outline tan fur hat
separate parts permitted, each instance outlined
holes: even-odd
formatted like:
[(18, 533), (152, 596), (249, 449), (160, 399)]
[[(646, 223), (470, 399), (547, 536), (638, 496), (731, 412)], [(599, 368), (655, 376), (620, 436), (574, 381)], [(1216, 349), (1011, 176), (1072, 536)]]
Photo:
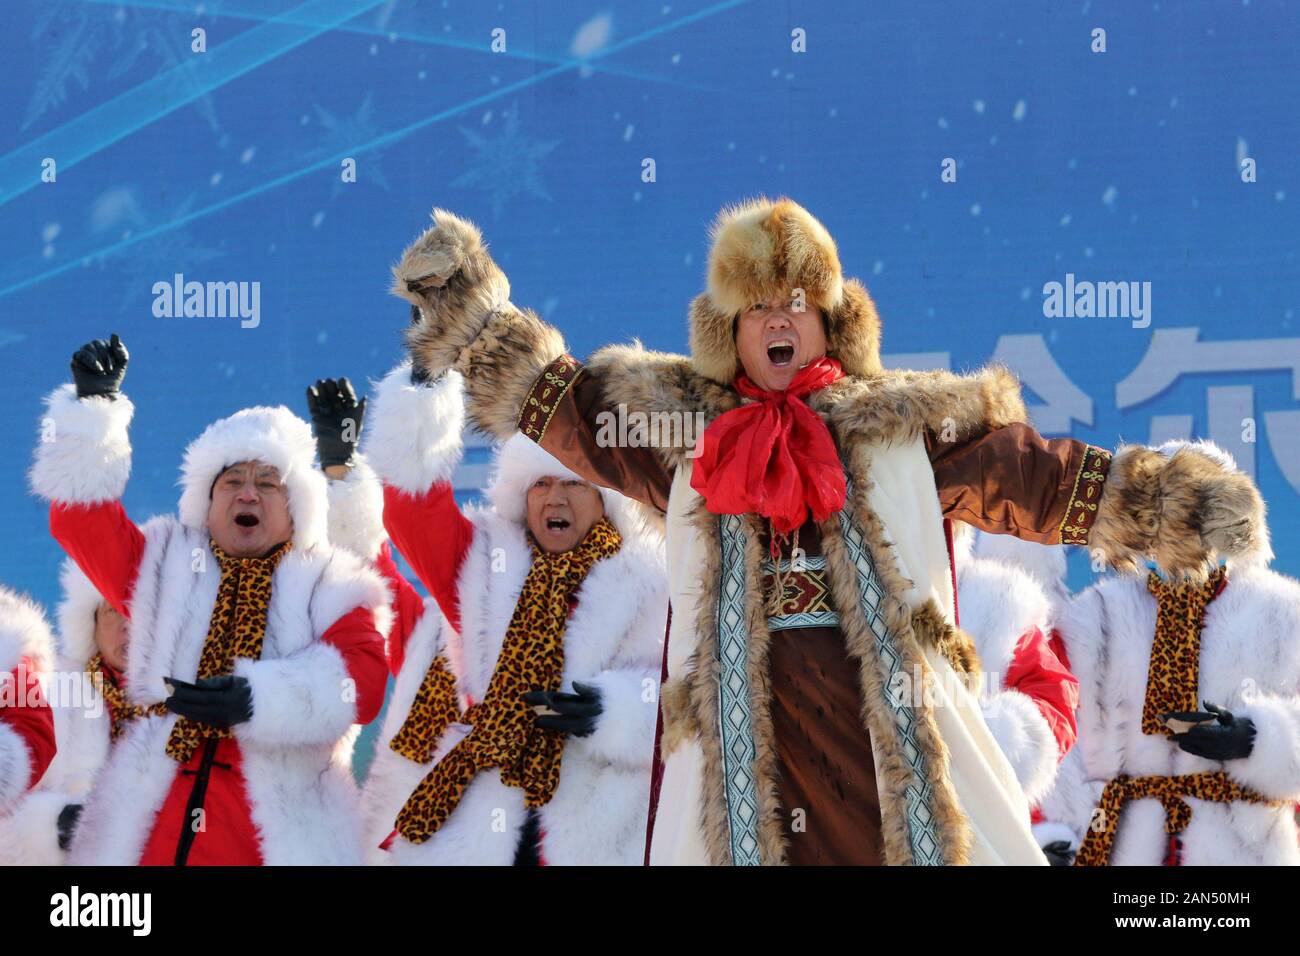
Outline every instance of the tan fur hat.
[(808, 305), (820, 307), (827, 319), (828, 355), (840, 361), (847, 375), (864, 375), (879, 371), (880, 326), (874, 304), (861, 282), (843, 277), (836, 245), (824, 226), (804, 208), (786, 197), (773, 201), (762, 197), (722, 209), (712, 226), (707, 289), (692, 302), (689, 319), (692, 362), (699, 373), (722, 384), (730, 384), (739, 368), (734, 338), (735, 320), (750, 305), (777, 296), (791, 296), (794, 289), (802, 289)]

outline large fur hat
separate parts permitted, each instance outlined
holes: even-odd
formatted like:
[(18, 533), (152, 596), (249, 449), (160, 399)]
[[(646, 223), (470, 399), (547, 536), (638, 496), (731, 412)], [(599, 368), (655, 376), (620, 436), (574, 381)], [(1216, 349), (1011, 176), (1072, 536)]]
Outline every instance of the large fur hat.
[(53, 641), (51, 631), (43, 610), (40, 605), (24, 595), (0, 585), (0, 673), (15, 669), (23, 657), (31, 658), (37, 671), (44, 671), (51, 665), (53, 656)]
[(293, 544), (296, 549), (306, 551), (327, 543), (327, 483), (323, 474), (314, 467), (315, 443), (310, 426), (284, 406), (260, 406), (242, 410), (209, 426), (187, 449), (182, 468), (181, 484), (183, 489), (179, 506), (180, 520), (187, 526), (200, 531), (205, 531), (213, 481), (228, 467), (239, 462), (256, 460), (275, 467), (287, 488), (289, 509), (293, 524)]
[[(522, 527), (526, 524), (526, 497), (528, 489), (538, 478), (549, 476), (572, 480), (587, 481), (566, 467), (532, 440), (520, 433), (516, 433), (501, 446), (496, 456), (494, 473), (486, 494), (497, 513)], [(598, 488), (603, 499), (606, 516), (624, 538), (643, 536), (652, 530), (635, 504), (618, 492), (607, 488)]]
[(826, 317), (829, 356), (838, 359), (847, 375), (865, 375), (880, 371), (880, 325), (874, 304), (861, 282), (843, 277), (836, 244), (822, 224), (804, 208), (786, 197), (773, 201), (762, 197), (722, 209), (712, 227), (706, 291), (694, 299), (689, 316), (692, 363), (700, 374), (728, 386), (739, 369), (734, 326), (739, 315), (751, 305), (777, 295), (792, 296), (794, 289), (802, 289), (807, 304), (820, 308)]
[[(1234, 501), (1233, 513), (1242, 516), (1235, 531), (1237, 547), (1233, 556), (1228, 562), (1230, 566), (1268, 566), (1274, 558), (1264, 502), (1253, 482), (1239, 483), (1244, 476), (1230, 452), (1209, 440), (1188, 440), (1174, 439), (1155, 447), (1156, 452), (1188, 471), (1206, 472), (1204, 466), (1196, 462), (1199, 456), (1207, 459), (1227, 473), (1217, 480), (1216, 497)], [(1175, 507), (1194, 509), (1202, 508), (1204, 502), (1193, 500), (1185, 494), (1178, 496)]]

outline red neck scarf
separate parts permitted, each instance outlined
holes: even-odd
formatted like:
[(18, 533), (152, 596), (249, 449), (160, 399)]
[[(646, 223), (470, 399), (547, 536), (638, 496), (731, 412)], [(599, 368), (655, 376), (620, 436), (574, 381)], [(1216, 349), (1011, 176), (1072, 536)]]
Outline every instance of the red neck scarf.
[(844, 507), (846, 488), (844, 471), (828, 427), (802, 398), (844, 377), (839, 361), (824, 357), (802, 368), (784, 391), (766, 392), (741, 373), (733, 385), (742, 396), (756, 400), (718, 416), (703, 432), (701, 453), (693, 468), (690, 486), (702, 495), (711, 514), (757, 514), (770, 520), (775, 551), (776, 536), (796, 533), (810, 514), (820, 522)]

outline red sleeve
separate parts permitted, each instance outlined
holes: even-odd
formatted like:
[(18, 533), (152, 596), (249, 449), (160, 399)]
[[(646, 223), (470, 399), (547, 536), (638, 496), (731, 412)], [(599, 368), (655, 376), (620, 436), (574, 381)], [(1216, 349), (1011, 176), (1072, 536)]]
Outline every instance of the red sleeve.
[(424, 613), (424, 601), (398, 568), (389, 543), (385, 541), (374, 561), (375, 567), (384, 578), (393, 596), (393, 623), (388, 636), (389, 669), (395, 676), (400, 670), (404, 659), (405, 649), (410, 636)]
[(27, 790), (35, 786), (45, 773), (56, 752), (55, 730), (52, 711), (42, 694), (39, 682), (29, 659), (23, 657), (21, 665), (10, 673), (16, 693), (14, 705), (0, 707), (0, 719), (18, 734), (26, 746), (31, 759), (31, 774), (27, 783)]
[(387, 682), (387, 666), (385, 661), (383, 636), (377, 631), (373, 611), (364, 607), (357, 607), (333, 623), (322, 636), (322, 640), (336, 647), (342, 656), (349, 675), (356, 689), (356, 723), (366, 724), (374, 720), (382, 708)]
[(52, 535), (92, 582), (101, 595), (120, 613), (129, 618), (128, 605), (145, 547), (144, 535), (129, 518), (120, 502), (115, 500), (86, 504), (52, 503), (50, 510), (50, 527)]
[(451, 485), (445, 482), (433, 483), (423, 495), (415, 496), (386, 485), (384, 489), (384, 525), (393, 543), (407, 560), (421, 581), (436, 600), (453, 627), (459, 628), (459, 613), (456, 587), (459, 571), (473, 537), (473, 525), (461, 512), (455, 501)]
[(1055, 653), (1041, 630), (1035, 627), (1025, 633), (1015, 647), (1010, 665), (1004, 680), (1004, 687), (1016, 690), (1031, 698), (1039, 708), (1057, 740), (1059, 756), (1063, 758), (1075, 742), (1077, 732), (1075, 716), (1079, 700), (1079, 682)]

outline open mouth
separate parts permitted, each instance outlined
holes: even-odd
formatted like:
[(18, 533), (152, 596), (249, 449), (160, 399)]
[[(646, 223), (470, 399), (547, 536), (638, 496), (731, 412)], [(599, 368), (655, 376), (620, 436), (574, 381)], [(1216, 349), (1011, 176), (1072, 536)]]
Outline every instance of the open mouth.
[(549, 531), (555, 531), (560, 532), (568, 530), (571, 524), (567, 519), (553, 517), (546, 519), (546, 529)]
[(770, 362), (777, 367), (784, 367), (790, 365), (793, 360), (795, 348), (793, 342), (787, 339), (774, 340), (768, 345), (767, 352)]
[(247, 513), (237, 514), (234, 520), (236, 524), (241, 527), (250, 528), (255, 527), (260, 524), (260, 519), (255, 515)]

